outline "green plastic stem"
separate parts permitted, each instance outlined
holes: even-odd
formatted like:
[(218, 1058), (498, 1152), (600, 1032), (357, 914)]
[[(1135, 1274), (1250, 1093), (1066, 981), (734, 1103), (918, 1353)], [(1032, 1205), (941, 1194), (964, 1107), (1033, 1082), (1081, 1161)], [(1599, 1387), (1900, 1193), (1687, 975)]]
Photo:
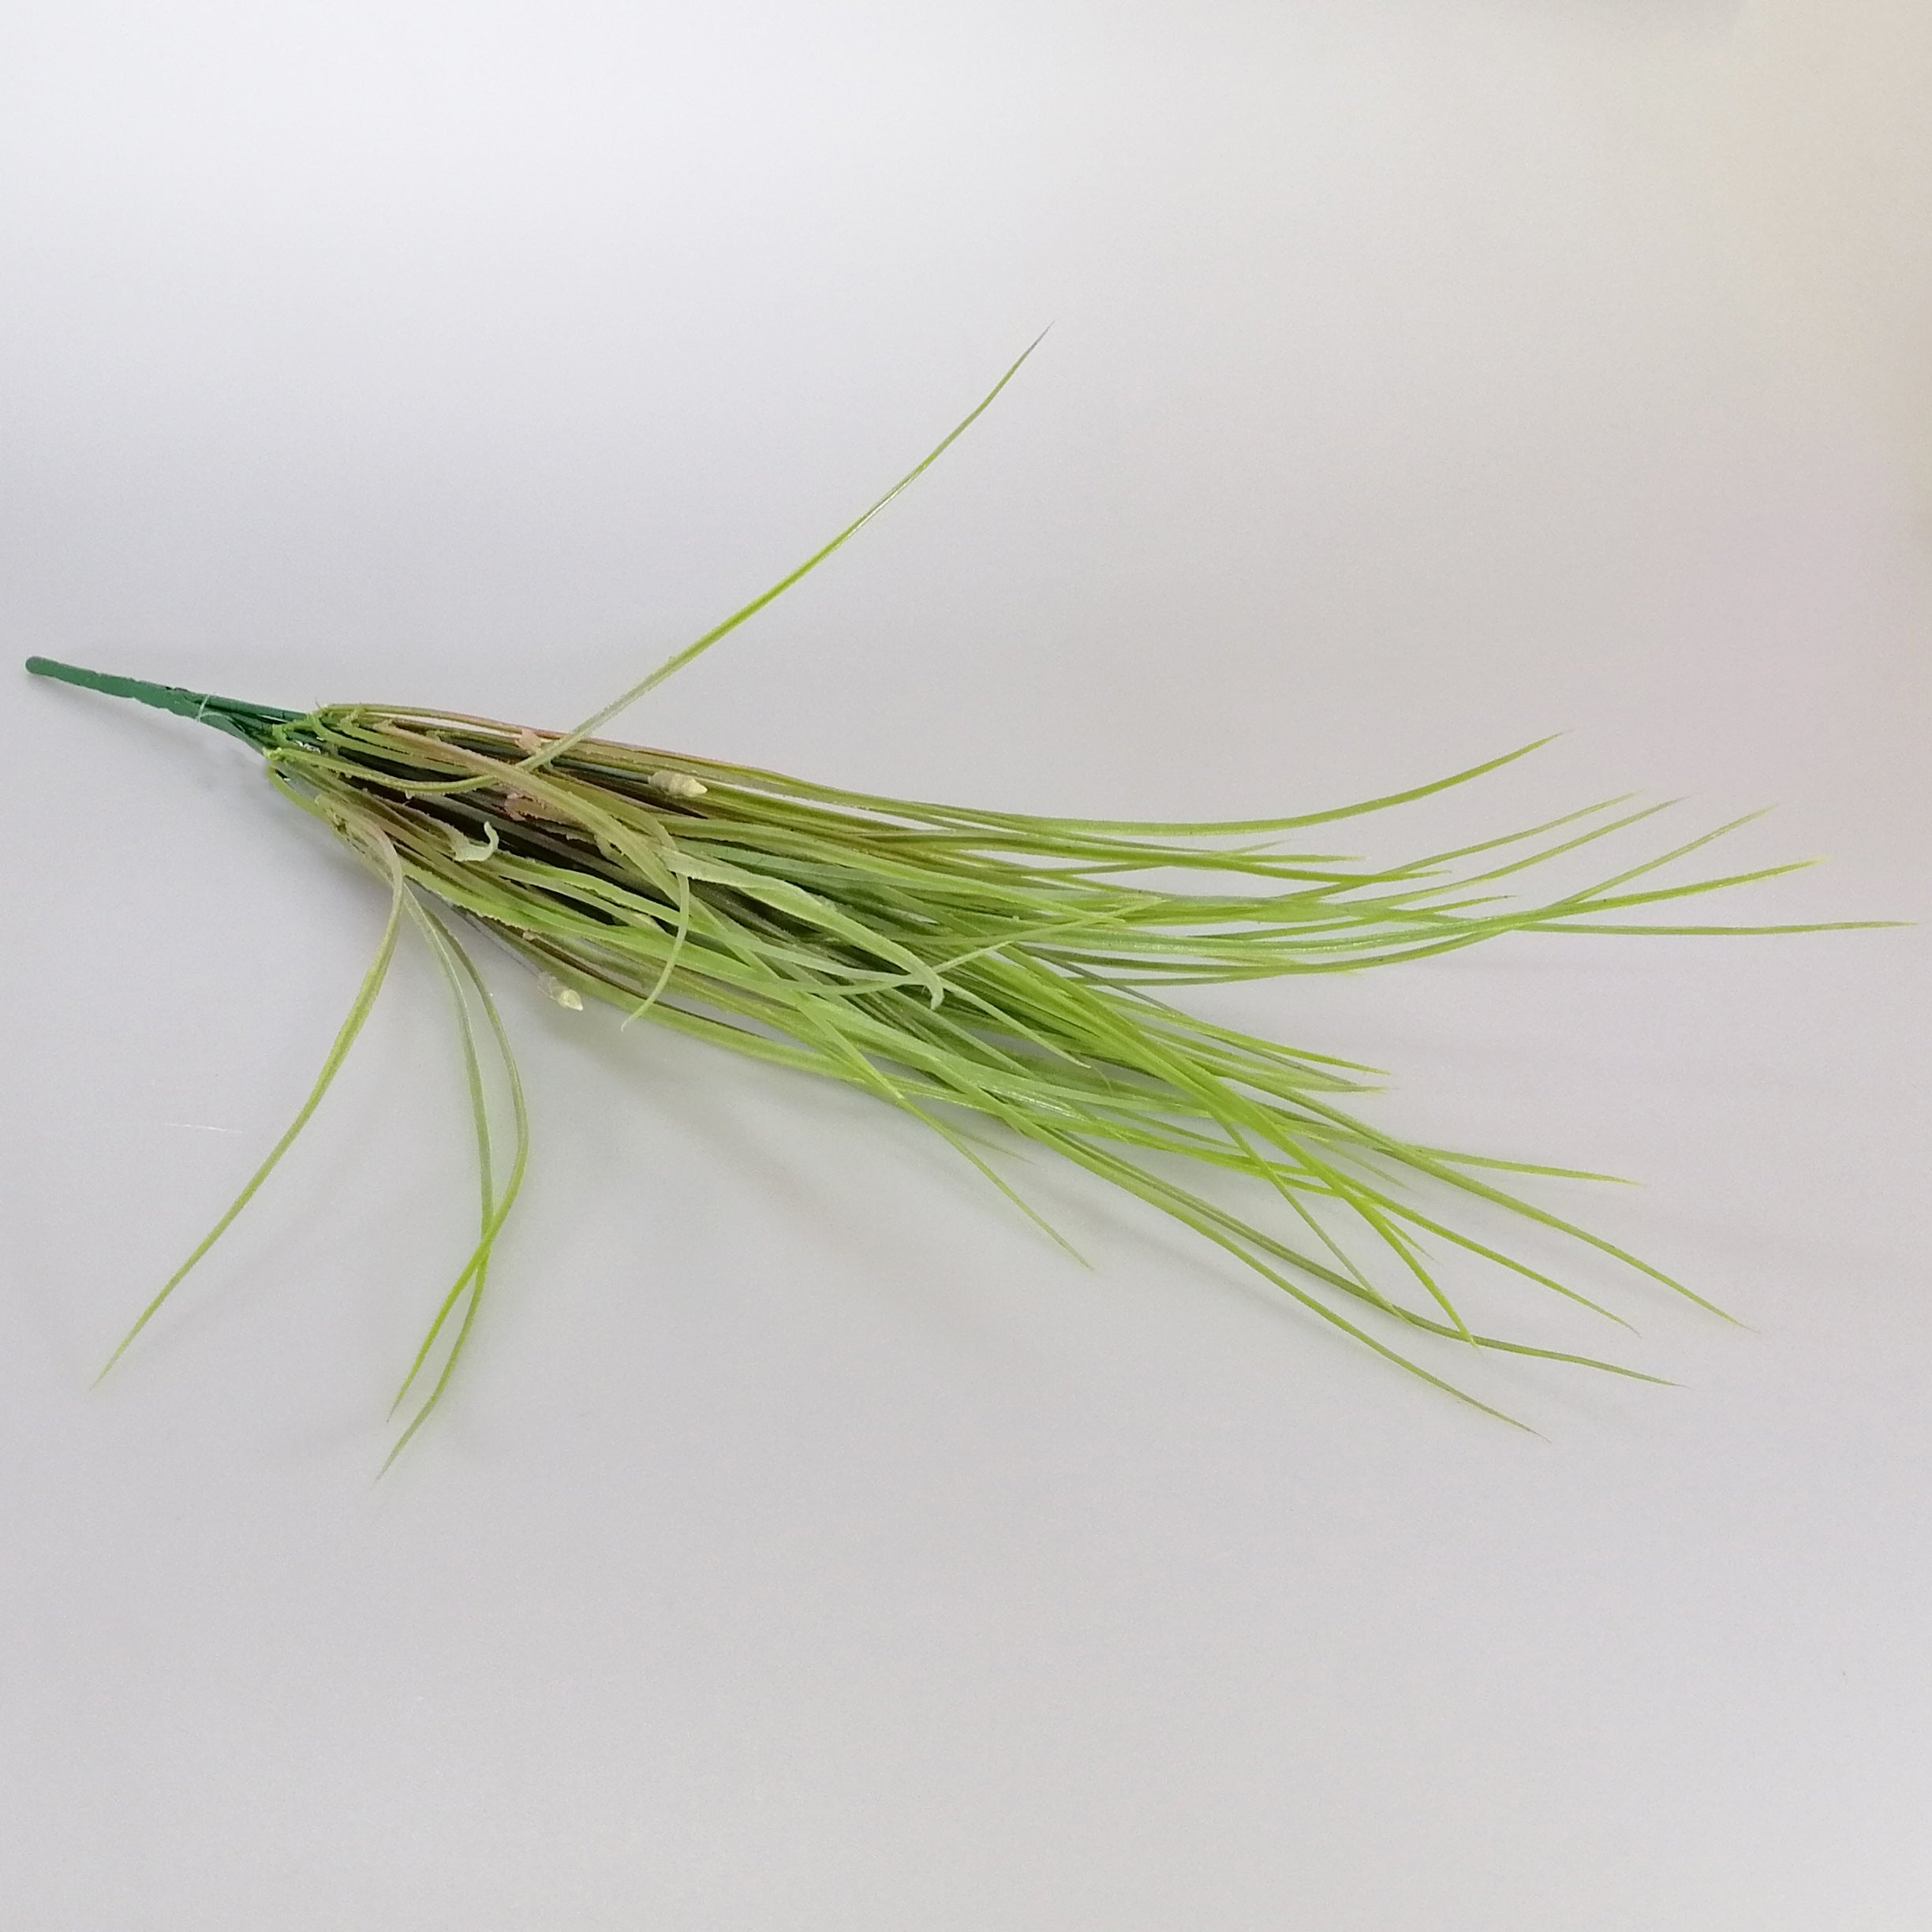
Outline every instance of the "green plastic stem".
[(209, 725), (237, 737), (258, 750), (265, 747), (277, 727), (291, 722), (301, 715), (296, 712), (96, 671), (38, 656), (26, 660), (27, 671), (113, 697), (126, 698)]

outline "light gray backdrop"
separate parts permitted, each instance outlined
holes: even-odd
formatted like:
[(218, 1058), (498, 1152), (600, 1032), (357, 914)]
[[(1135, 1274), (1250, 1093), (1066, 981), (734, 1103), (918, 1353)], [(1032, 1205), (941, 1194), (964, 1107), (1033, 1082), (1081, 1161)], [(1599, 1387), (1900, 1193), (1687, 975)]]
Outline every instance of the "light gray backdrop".
[[(378, 934), (379, 891), (214, 734), (6, 674), (0, 1486), (0, 1921), (10, 1928), (723, 1928), (1766, 1932), (1923, 1926), (1932, 1911), (1926, 941), (1920, 931), (1736, 941), (1528, 940), (1391, 974), (1209, 996), (1209, 1007), (1394, 1071), (1374, 1115), (1404, 1133), (1635, 1175), (1644, 1189), (1545, 1194), (1684, 1276), (1744, 1328), (1571, 1257), (1642, 1332), (1610, 1339), (1672, 1390), (1518, 1366), (1478, 1377), (1541, 1440), (1432, 1397), (1098, 1185), (1030, 1166), (1026, 1183), (1093, 1258), (1082, 1272), (938, 1145), (863, 1100), (553, 1007), (513, 967), (496, 972), (531, 1086), (537, 1151), (469, 1362), (439, 1420), (379, 1487), (387, 1397), (469, 1234), (461, 1072), (432, 972), (412, 956), (297, 1153), (108, 1384), (89, 1377), (298, 1103)], [(624, 721), (628, 734), (883, 790), (1074, 813), (1243, 816), (1337, 803), (1568, 731), (1483, 792), (1351, 837), (1393, 857), (1624, 790), (1683, 794), (1683, 836), (1766, 803), (1732, 861), (1832, 860), (1714, 913), (1778, 919), (1926, 915), (1932, 450), (1927, 16), (1903, 0), (1374, 4), (99, 5), (16, 0), (0, 14), (0, 600), (6, 645), (280, 703), (382, 697), (567, 724), (795, 562), (936, 439), (1043, 324), (1055, 329), (996, 409), (859, 544)], [(1495, 1319), (1601, 1347), (1605, 1335), (1492, 1284)]]

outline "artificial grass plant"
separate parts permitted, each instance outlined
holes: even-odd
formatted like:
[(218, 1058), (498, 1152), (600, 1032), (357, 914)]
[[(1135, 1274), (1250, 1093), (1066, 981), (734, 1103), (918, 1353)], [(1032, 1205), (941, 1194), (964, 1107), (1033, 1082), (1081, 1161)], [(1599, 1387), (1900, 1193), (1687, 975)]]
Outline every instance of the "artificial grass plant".
[[(1540, 902), (1511, 898), (1503, 883), (1652, 816), (1615, 799), (1477, 843), (1385, 866), (1279, 848), (1295, 834), (1384, 811), (1468, 783), (1534, 746), (1384, 798), (1286, 817), (1205, 824), (1048, 817), (871, 796), (711, 759), (637, 748), (595, 734), (620, 710), (733, 630), (830, 555), (936, 459), (1011, 381), (1019, 363), (912, 473), (802, 566), (574, 730), (558, 734), (432, 708), (354, 703), (296, 712), (31, 660), (29, 671), (200, 719), (259, 753), (277, 790), (331, 828), (387, 885), (391, 910), (381, 944), (307, 1101), (236, 1201), (136, 1320), (110, 1367), (252, 1198), (319, 1105), (373, 1006), (406, 923), (420, 933), (445, 977), (461, 1029), (481, 1176), (479, 1238), (439, 1305), (396, 1400), (416, 1403), (390, 1453), (392, 1459), (439, 1402), (478, 1317), (495, 1243), (524, 1179), (530, 1125), (503, 1021), (461, 935), (486, 932), (529, 965), (563, 1005), (595, 1000), (753, 1057), (849, 1082), (919, 1118), (1030, 1215), (998, 1167), (1001, 1141), (1041, 1145), (1150, 1203), (1376, 1353), (1480, 1408), (1489, 1407), (1408, 1352), (1407, 1336), (1646, 1377), (1624, 1366), (1472, 1330), (1441, 1281), (1437, 1249), (1460, 1250), (1606, 1316), (1600, 1304), (1446, 1219), (1458, 1197), (1510, 1209), (1691, 1297), (1683, 1284), (1516, 1192), (1515, 1176), (1602, 1177), (1404, 1142), (1360, 1119), (1343, 1104), (1374, 1070), (1198, 1019), (1167, 996), (1190, 985), (1396, 965), (1519, 932), (1690, 932), (1823, 929), (1631, 921), (1630, 915), (1796, 869), (1789, 865), (1660, 885), (1657, 871), (1733, 828), (1727, 825)], [(1249, 1183), (1256, 1205), (1238, 1212), (1191, 1168)]]

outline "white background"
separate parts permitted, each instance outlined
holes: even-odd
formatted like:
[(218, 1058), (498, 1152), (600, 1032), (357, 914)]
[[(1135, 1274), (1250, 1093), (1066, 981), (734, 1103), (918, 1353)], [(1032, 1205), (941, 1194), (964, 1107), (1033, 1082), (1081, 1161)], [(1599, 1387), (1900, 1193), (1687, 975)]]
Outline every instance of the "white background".
[[(1027, 1170), (1096, 1267), (1074, 1266), (937, 1145), (863, 1099), (551, 1006), (513, 968), (497, 973), (533, 1092), (537, 1153), (471, 1355), (437, 1422), (379, 1486), (387, 1396), (469, 1235), (462, 1080), (432, 972), (411, 958), (296, 1155), (107, 1384), (91, 1374), (300, 1101), (379, 929), (379, 891), (215, 734), (14, 675), (0, 678), (6, 769), (0, 1478), (0, 1923), (10, 1928), (1320, 1928), (1321, 1932), (1820, 1932), (1932, 1923), (1932, 1314), (1928, 1314), (1926, 941), (1923, 929), (1740, 940), (1526, 939), (1392, 973), (1259, 987), (1209, 1005), (1396, 1073), (1373, 1116), (1403, 1133), (1640, 1175), (1644, 1189), (1548, 1194), (1736, 1313), (1732, 1328), (1586, 1257), (1571, 1272), (1642, 1330), (1608, 1344), (1683, 1385), (1662, 1391), (1522, 1364), (1477, 1378), (1541, 1437), (1489, 1423), (1373, 1362), (1097, 1183)], [(1062, 813), (1229, 816), (1313, 808), (1430, 777), (1553, 729), (1569, 735), (1475, 795), (1359, 832), (1389, 858), (1628, 789), (1687, 794), (1682, 835), (1777, 802), (1728, 846), (1737, 865), (1832, 859), (1730, 904), (1736, 919), (1926, 917), (1932, 534), (1932, 26), (1916, 0), (1283, 0), (1277, 5), (13, 5), (0, 13), (0, 596), (6, 645), (277, 703), (387, 698), (567, 724), (796, 562), (930, 445), (1044, 323), (1054, 331), (991, 414), (856, 545), (624, 721), (626, 734), (862, 787)], [(1504, 1285), (1482, 1304), (1520, 1329), (1607, 1346)]]

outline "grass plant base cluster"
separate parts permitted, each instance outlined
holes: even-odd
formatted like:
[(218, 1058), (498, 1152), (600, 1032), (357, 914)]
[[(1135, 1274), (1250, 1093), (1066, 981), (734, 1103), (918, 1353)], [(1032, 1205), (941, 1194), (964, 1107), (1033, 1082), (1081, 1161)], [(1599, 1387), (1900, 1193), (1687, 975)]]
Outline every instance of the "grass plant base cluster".
[[(424, 940), (448, 984), (469, 1076), (480, 1176), (479, 1238), (440, 1302), (398, 1394), (394, 1459), (441, 1400), (483, 1306), (493, 1249), (524, 1180), (531, 1125), (503, 1021), (465, 940), (485, 932), (527, 964), (565, 1006), (594, 1000), (760, 1059), (844, 1082), (920, 1119), (1037, 1221), (1001, 1168), (1007, 1149), (1041, 1146), (1159, 1209), (1362, 1345), (1462, 1400), (1489, 1407), (1412, 1351), (1452, 1343), (1657, 1380), (1621, 1364), (1473, 1330), (1442, 1284), (1439, 1254), (1458, 1250), (1616, 1321), (1598, 1302), (1456, 1224), (1456, 1201), (1502, 1207), (1692, 1298), (1661, 1271), (1525, 1197), (1525, 1177), (1607, 1178), (1399, 1140), (1350, 1111), (1374, 1069), (1198, 1018), (1170, 996), (1198, 985), (1394, 966), (1517, 933), (1818, 931), (1655, 921), (1656, 910), (1794, 869), (1789, 865), (1660, 884), (1657, 873), (1732, 828), (1728, 825), (1542, 900), (1512, 897), (1513, 886), (1540, 865), (1629, 828), (1664, 808), (1610, 801), (1476, 843), (1384, 867), (1299, 849), (1309, 834), (1465, 785), (1534, 746), (1385, 798), (1291, 816), (1213, 824), (1056, 818), (878, 797), (599, 736), (615, 713), (744, 622), (831, 555), (936, 459), (1010, 381), (1019, 365), (908, 476), (809, 560), (574, 731), (559, 733), (418, 707), (343, 704), (299, 713), (30, 659), (29, 671), (199, 719), (249, 746), (287, 801), (326, 823), (387, 886), (391, 909), (382, 943), (307, 1101), (237, 1200), (136, 1321), (110, 1367), (250, 1201), (318, 1107), (376, 1000), (405, 925)], [(1253, 1203), (1237, 1212), (1205, 1170), (1235, 1178)]]

